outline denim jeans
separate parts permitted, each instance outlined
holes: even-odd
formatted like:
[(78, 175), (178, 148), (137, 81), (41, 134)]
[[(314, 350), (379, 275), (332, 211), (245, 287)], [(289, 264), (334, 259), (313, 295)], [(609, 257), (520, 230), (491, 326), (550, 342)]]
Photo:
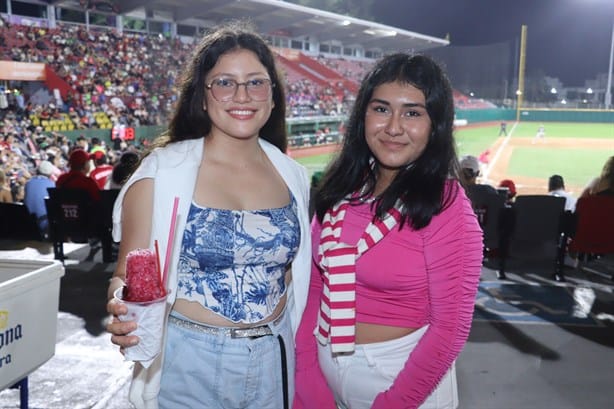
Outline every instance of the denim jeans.
[[(404, 366), (411, 352), (426, 331), (427, 327), (423, 327), (408, 335), (397, 339), (376, 343), (356, 345), (355, 353), (346, 355), (342, 354), (332, 355), (329, 345), (318, 345), (318, 358), (323, 373), (326, 378), (340, 409), (366, 409), (370, 408), (377, 395), (390, 387), (400, 371)], [(451, 368), (443, 378), (440, 383), (419, 409), (452, 409), (458, 407), (458, 397), (455, 367), (453, 363)]]
[(185, 328), (169, 323), (159, 398), (159, 409), (195, 408), (230, 409), (244, 408), (261, 409), (267, 408), (274, 409), (283, 409), (283, 384), (280, 345), (277, 335), (281, 335), (285, 343), (290, 404), (294, 394), (294, 344), (288, 312), (284, 311), (282, 317), (269, 324), (274, 334), (254, 339), (244, 338), (231, 338), (223, 334), (213, 335)]

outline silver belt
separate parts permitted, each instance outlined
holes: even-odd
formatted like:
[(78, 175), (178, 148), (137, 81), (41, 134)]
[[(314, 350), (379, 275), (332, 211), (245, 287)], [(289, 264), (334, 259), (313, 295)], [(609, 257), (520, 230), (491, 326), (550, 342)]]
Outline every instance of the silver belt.
[(214, 327), (200, 324), (192, 321), (188, 321), (171, 315), (169, 318), (169, 322), (180, 327), (199, 332), (214, 335), (218, 335), (222, 334), (231, 338), (249, 338), (253, 339), (273, 335), (271, 328), (267, 325), (263, 325), (255, 327), (245, 328), (223, 327)]

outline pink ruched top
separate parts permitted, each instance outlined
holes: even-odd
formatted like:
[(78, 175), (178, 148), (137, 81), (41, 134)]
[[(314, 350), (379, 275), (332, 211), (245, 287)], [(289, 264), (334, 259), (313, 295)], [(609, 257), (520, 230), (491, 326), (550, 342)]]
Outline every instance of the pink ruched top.
[[(356, 264), (356, 322), (413, 328), (429, 326), (390, 388), (377, 396), (372, 408), (417, 408), (430, 394), (458, 356), (468, 337), (482, 262), (482, 232), (463, 189), (454, 182), (449, 182), (446, 188), (455, 191), (452, 202), (438, 215), (434, 216), (428, 226), (417, 231), (405, 225), (402, 230), (394, 229), (375, 246), (360, 257)], [(295, 407), (332, 407), (332, 395), (318, 366), (316, 340), (313, 335), (320, 303), (322, 285), (321, 274), (316, 264), (312, 262), (312, 274), (308, 302), (297, 336), (297, 370)], [(369, 203), (350, 207), (346, 213), (340, 241), (355, 245), (372, 217)], [(317, 254), (320, 234), (320, 225), (315, 218), (312, 224), (312, 238), (313, 254)]]

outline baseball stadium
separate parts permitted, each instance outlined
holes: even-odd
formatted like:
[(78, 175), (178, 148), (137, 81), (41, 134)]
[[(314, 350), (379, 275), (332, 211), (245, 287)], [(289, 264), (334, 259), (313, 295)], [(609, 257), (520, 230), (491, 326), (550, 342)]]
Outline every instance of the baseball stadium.
[[(591, 86), (562, 91), (562, 84), (547, 77), (538, 85), (526, 75), (527, 25), (519, 26), (516, 38), (469, 47), (455, 44), (453, 36), (438, 37), (378, 22), (364, 10), (377, 7), (377, 1), (173, 0), (0, 0), (0, 409), (134, 408), (129, 385), (140, 364), (125, 360), (107, 331), (113, 315), (105, 307), (108, 285), (125, 256), (113, 232), (116, 201), (141, 162), (169, 135), (183, 98), (184, 68), (189, 65), (200, 41), (222, 23), (239, 21), (252, 27), (271, 48), (285, 100), (286, 154), (305, 168), (311, 185), (311, 206), (325, 174), (343, 148), (359, 89), (380, 59), (397, 52), (427, 56), (440, 65), (451, 83), (454, 108), (453, 141), (457, 155), (451, 166), (482, 232), (482, 262), (469, 336), (463, 349), (452, 363), (457, 379), (457, 409), (591, 409), (610, 407), (614, 332), (614, 169), (614, 108), (612, 104), (612, 55), (608, 72), (586, 82)], [(62, 192), (60, 184), (79, 162), (88, 163), (87, 177), (96, 185), (96, 206), (85, 192)], [(28, 331), (26, 314), (36, 316), (45, 309), (52, 323)], [(495, 199), (469, 195), (471, 184), (491, 186)], [(54, 273), (56, 282), (15, 271), (34, 268)], [(161, 242), (169, 260), (177, 212), (175, 201), (168, 242)], [(243, 88), (250, 99), (257, 92), (235, 79), (233, 101)], [(335, 13), (334, 5), (361, 8), (361, 13)], [(19, 301), (27, 286), (38, 300)], [(34, 205), (34, 180), (45, 179)], [(339, 401), (331, 409), (359, 409)], [(158, 243), (156, 239), (157, 271), (162, 273)], [(52, 283), (52, 294), (36, 293)], [(211, 408), (234, 407), (211, 401)], [(205, 86), (216, 100), (214, 83)], [(612, 23), (612, 54), (614, 50), (614, 20)], [(276, 88), (270, 80), (269, 99)], [(328, 11), (318, 4), (333, 4)], [(464, 180), (468, 170), (474, 181)]]

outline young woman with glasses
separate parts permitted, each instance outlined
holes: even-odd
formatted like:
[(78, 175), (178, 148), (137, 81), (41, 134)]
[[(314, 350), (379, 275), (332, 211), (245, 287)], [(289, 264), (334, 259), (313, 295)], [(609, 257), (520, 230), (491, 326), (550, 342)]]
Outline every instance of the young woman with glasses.
[[(204, 37), (185, 71), (177, 106), (166, 136), (158, 140), (120, 192), (114, 211), (115, 239), (121, 241), (117, 268), (109, 288), (109, 297), (124, 284), (126, 254), (135, 248), (153, 248), (156, 239), (160, 244), (160, 254), (165, 254), (167, 246), (172, 246), (167, 286), (169, 290), (162, 351), (152, 362), (136, 363), (130, 394), (131, 401), (138, 408), (285, 408), (292, 402), (294, 387), (294, 336), (306, 303), (309, 275), (310, 243), (308, 214), (309, 182), (305, 169), (286, 156), (285, 97), (272, 52), (260, 36), (236, 21), (220, 27)], [(113, 318), (107, 327), (112, 341), (123, 351), (140, 341), (130, 333), (137, 327), (134, 321), (120, 322), (117, 317), (127, 312), (126, 305), (112, 298), (106, 307)], [(175, 195), (179, 198), (177, 228), (174, 243), (166, 243)]]
[(315, 215), (312, 225), (312, 275), (308, 303), (297, 336), (297, 363), (295, 408), (403, 409), (418, 408), (456, 408), (458, 403), (454, 362), (468, 337), (482, 261), (482, 234), (471, 205), (458, 181), (458, 167), (453, 136), (454, 111), (451, 86), (441, 69), (429, 57), (399, 53), (384, 57), (365, 78), (358, 93), (340, 153), (324, 174), (315, 196)]

